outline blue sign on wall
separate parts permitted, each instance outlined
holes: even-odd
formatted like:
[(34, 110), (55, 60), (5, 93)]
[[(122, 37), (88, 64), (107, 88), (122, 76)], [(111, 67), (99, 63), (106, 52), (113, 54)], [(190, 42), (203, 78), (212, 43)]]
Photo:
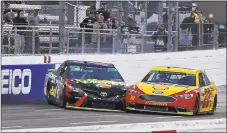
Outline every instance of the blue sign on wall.
[(2, 99), (2, 103), (17, 101), (32, 100), (43, 100), (43, 96), (44, 86), (45, 75), (48, 71), (48, 69), (53, 69), (55, 68), (55, 64), (42, 64), (40, 65), (2, 65), (1, 70), (2, 68), (2, 77), (1, 75), (2, 84), (1, 86), (2, 90), (1, 95)]

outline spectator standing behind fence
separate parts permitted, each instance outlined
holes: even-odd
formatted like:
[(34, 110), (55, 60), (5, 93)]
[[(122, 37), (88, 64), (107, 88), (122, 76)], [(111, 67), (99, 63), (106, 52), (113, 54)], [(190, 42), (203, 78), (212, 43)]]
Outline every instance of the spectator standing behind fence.
[(199, 41), (199, 30), (200, 16), (201, 16), (199, 12), (196, 9), (195, 12), (191, 13), (190, 17), (184, 18), (184, 19), (181, 24), (180, 28), (183, 30), (184, 30), (188, 29), (192, 34), (192, 46), (197, 46)]
[(13, 18), (16, 16), (14, 14), (15, 10), (12, 10), (12, 13), (9, 8), (10, 4), (9, 2), (4, 2), (4, 6), (3, 17), (4, 22), (8, 24), (13, 24)]
[[(24, 16), (24, 12), (22, 10), (18, 10), (20, 11), (17, 11), (17, 15), (13, 20), (13, 24), (14, 26), (18, 25), (20, 26), (16, 27), (17, 31), (15, 34), (14, 32), (15, 36), (14, 49), (14, 53), (17, 54), (21, 54), (23, 51), (25, 44), (25, 38), (26, 32), (24, 31), (19, 31), (22, 30), (26, 30), (26, 27), (21, 27), (22, 25), (26, 25), (27, 27), (27, 22)], [(15, 27), (12, 28), (15, 29)]]
[[(115, 38), (117, 38), (117, 34), (116, 33), (114, 37), (114, 32), (110, 31), (107, 31), (108, 34), (106, 36), (106, 44), (104, 45), (106, 50), (104, 51), (110, 53), (112, 52), (112, 49), (114, 44), (116, 49), (120, 47), (116, 45), (120, 45), (120, 43), (118, 44), (116, 43), (117, 39)], [(116, 14), (115, 12), (111, 12), (111, 16), (106, 22), (108, 29), (117, 29), (118, 27), (118, 23), (116, 19)], [(115, 45), (113, 40), (113, 39), (115, 39)], [(118, 39), (120, 39), (119, 37)]]
[(85, 33), (85, 44), (90, 44), (92, 42), (91, 39), (92, 35), (90, 34), (88, 34), (94, 31), (92, 30), (94, 23), (97, 21), (95, 17), (95, 11), (91, 10), (90, 12), (89, 10), (89, 13), (87, 17), (80, 23), (80, 28), (90, 28), (92, 29), (87, 29), (83, 31), (85, 32), (90, 32), (88, 33)]
[(96, 2), (90, 2), (90, 6), (91, 7), (87, 8), (86, 12), (86, 16), (89, 16), (91, 10), (92, 11), (96, 11)]
[(155, 42), (154, 47), (155, 51), (167, 51), (168, 35), (166, 31), (165, 30), (164, 25), (159, 25), (158, 29), (152, 36), (152, 40), (156, 41)]
[[(94, 45), (97, 44), (98, 40), (98, 37), (100, 37), (100, 46), (101, 50), (100, 51), (102, 50), (102, 52), (105, 47), (106, 39), (106, 31), (102, 30), (100, 30), (100, 36), (98, 36), (98, 32), (99, 32), (98, 30), (94, 30), (94, 33), (92, 35), (92, 42)], [(95, 22), (94, 27), (94, 29), (108, 29), (108, 27), (106, 23), (104, 23), (104, 16), (101, 15), (103, 14), (99, 14), (98, 17), (98, 22)], [(97, 45), (96, 46), (97, 48)]]
[(208, 44), (209, 42), (209, 38), (212, 32), (213, 26), (209, 21), (207, 18), (204, 20), (203, 29), (203, 44)]
[[(33, 13), (28, 15), (27, 20), (29, 26), (39, 26), (40, 21), (40, 17), (38, 16), (39, 10), (40, 9), (34, 9)], [(34, 38), (35, 40), (35, 53), (38, 54), (40, 53), (40, 41), (38, 27), (34, 27), (36, 28), (29, 28), (29, 30), (30, 30), (34, 29), (35, 31), (34, 30), (35, 34)], [(31, 53), (33, 47), (32, 44), (32, 31), (28, 32), (29, 43), (27, 43), (25, 47), (26, 51), (29, 51), (27, 52)]]
[(107, 8), (107, 4), (106, 3), (102, 3), (101, 6), (101, 8), (97, 10), (97, 13), (100, 14), (101, 13), (102, 14), (104, 18), (104, 22), (106, 22), (110, 17), (110, 13), (108, 9)]

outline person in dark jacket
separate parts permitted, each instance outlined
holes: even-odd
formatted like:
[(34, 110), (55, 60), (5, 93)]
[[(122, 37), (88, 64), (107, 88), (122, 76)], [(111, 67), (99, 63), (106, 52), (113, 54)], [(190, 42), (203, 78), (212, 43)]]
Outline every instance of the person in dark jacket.
[(199, 24), (198, 24), (196, 19), (194, 13), (191, 13), (190, 17), (186, 17), (182, 22), (180, 26), (181, 29), (184, 30), (188, 29), (192, 34), (192, 46), (197, 46), (199, 41), (198, 35), (199, 33)]
[[(28, 25), (28, 24), (24, 16), (24, 12), (22, 10), (18, 10), (20, 11), (17, 11), (17, 15), (13, 20), (13, 25)], [(27, 28), (25, 27), (17, 27), (18, 30), (24, 30)], [(23, 31), (19, 31), (18, 34), (24, 34), (24, 32)], [(13, 28), (14, 30), (14, 27)]]
[[(17, 11), (17, 15), (13, 20), (13, 25), (20, 25), (20, 27), (16, 27), (17, 31), (18, 30), (15, 34), (14, 32), (15, 36), (15, 40), (16, 40), (14, 43), (14, 52), (17, 53), (22, 53), (23, 50), (25, 45), (25, 38), (26, 32), (24, 31), (19, 31), (22, 30), (26, 30), (26, 27), (21, 27), (21, 25), (28, 25), (28, 24), (24, 16), (24, 12), (22, 10), (18, 10), (20, 11)], [(13, 29), (15, 28), (14, 26)]]
[[(95, 17), (95, 11), (89, 11), (89, 16), (86, 17), (80, 24), (80, 28), (91, 28), (91, 29), (87, 29), (83, 31), (87, 32), (93, 32), (92, 27), (93, 28), (95, 22), (97, 21)], [(89, 34), (86, 34), (85, 32), (85, 38), (86, 44), (92, 43), (91, 42), (91, 36), (93, 35)]]
[(101, 6), (101, 8), (97, 10), (97, 14), (103, 13), (101, 14), (105, 17), (104, 18), (105, 23), (110, 17), (110, 13), (108, 9), (107, 8), (107, 4), (106, 3), (102, 3)]
[[(89, 13), (87, 17), (80, 23), (80, 28), (93, 28), (93, 24), (97, 21), (95, 17), (95, 11), (91, 10), (90, 12), (89, 10)], [(94, 30), (86, 30), (86, 32), (91, 32)]]
[(203, 28), (203, 44), (208, 44), (209, 40), (209, 36), (212, 32), (213, 26), (208, 20), (209, 19), (205, 19), (204, 21)]
[(152, 36), (152, 40), (156, 41), (155, 42), (154, 47), (156, 52), (157, 51), (167, 51), (168, 35), (166, 31), (165, 30), (164, 25), (159, 25), (157, 32), (155, 32)]

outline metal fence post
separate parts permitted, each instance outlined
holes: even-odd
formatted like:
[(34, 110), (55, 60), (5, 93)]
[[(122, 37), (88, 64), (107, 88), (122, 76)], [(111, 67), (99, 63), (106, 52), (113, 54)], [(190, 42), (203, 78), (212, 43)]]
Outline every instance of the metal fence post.
[(159, 5), (158, 10), (158, 22), (159, 24), (163, 24), (163, 2), (161, 1), (157, 4)]
[(36, 28), (32, 27), (32, 54), (35, 54), (35, 29)]
[(79, 14), (78, 16), (79, 12), (79, 0), (77, 0), (76, 3), (76, 26), (79, 26)]
[(147, 0), (143, 2), (145, 2), (144, 5), (145, 3), (144, 8), (145, 15), (144, 24), (144, 31), (142, 31), (142, 36), (143, 40), (141, 48), (141, 53), (144, 53), (144, 46), (146, 42), (146, 35), (145, 37), (147, 30), (147, 16), (148, 8), (147, 7), (148, 1)]
[[(4, 21), (3, 17), (4, 11), (4, 2), (2, 1), (0, 2), (1, 4), (1, 43), (3, 46), (3, 37), (4, 39), (3, 32), (4, 32), (3, 27)], [(0, 48), (0, 57), (1, 55), (2, 49), (2, 45)], [(3, 50), (4, 50), (4, 49), (3, 48)]]
[(198, 30), (198, 45), (201, 46), (201, 20), (198, 25), (199, 25)]
[(168, 42), (167, 49), (168, 51), (172, 51), (172, 2), (169, 1), (168, 4)]
[(18, 42), (17, 37), (17, 27), (15, 25), (14, 30), (14, 54), (17, 54), (18, 48), (18, 43), (17, 40)]
[(67, 36), (67, 45), (66, 49), (67, 53), (69, 53), (70, 45), (70, 32), (69, 34), (70, 29), (65, 30), (68, 32), (66, 32), (67, 34), (66, 38)]
[[(7, 38), (8, 42), (8, 54), (10, 54), (11, 46), (11, 38), (12, 32), (10, 31), (8, 35), (8, 40)], [(3, 42), (3, 39), (2, 40)], [(3, 44), (3, 43), (2, 42), (2, 44)]]
[(49, 49), (49, 54), (53, 53), (52, 52), (52, 44), (53, 46), (52, 41), (52, 34), (53, 36), (52, 32), (52, 28), (50, 28), (50, 37), (49, 46), (50, 44)]
[(175, 43), (174, 47), (175, 45), (174, 50), (175, 52), (178, 51), (179, 36), (179, 3), (177, 0), (175, 3), (175, 7), (176, 15), (175, 20), (176, 32)]
[(112, 53), (114, 54), (116, 50), (115, 51), (116, 47), (116, 42), (115, 38), (116, 40), (116, 35), (115, 31), (111, 31), (113, 36), (112, 45)]
[(217, 49), (218, 39), (218, 28), (217, 24), (214, 24), (214, 28), (213, 37), (214, 35), (213, 44), (213, 49)]
[(97, 53), (100, 53), (100, 30), (98, 30), (98, 34), (97, 47)]
[(82, 55), (84, 52), (85, 40), (85, 36), (84, 29), (82, 29), (82, 42), (81, 47)]
[(65, 3), (64, 1), (60, 1), (59, 4), (60, 9), (59, 18), (59, 38), (60, 52), (61, 54), (65, 52), (65, 48), (64, 50), (65, 44)]

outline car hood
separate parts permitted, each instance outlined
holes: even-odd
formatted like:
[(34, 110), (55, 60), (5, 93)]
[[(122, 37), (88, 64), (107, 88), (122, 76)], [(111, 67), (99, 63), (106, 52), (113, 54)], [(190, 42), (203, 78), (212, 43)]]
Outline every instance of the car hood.
[(108, 96), (121, 95), (123, 95), (125, 90), (126, 90), (126, 83), (124, 82), (118, 82), (105, 80), (89, 79), (84, 80), (78, 79), (73, 79), (72, 81), (71, 79), (72, 86), (78, 88), (82, 89), (85, 92), (89, 94), (95, 95), (99, 95), (101, 92), (105, 92), (108, 93)]
[(182, 92), (186, 92), (186, 93), (191, 91), (197, 88), (195, 87), (188, 86), (182, 85), (173, 84), (163, 83), (161, 84), (157, 83), (145, 83), (141, 82), (143, 83), (137, 83), (136, 86), (142, 91), (146, 94), (153, 95), (161, 95), (159, 94), (167, 96)]

